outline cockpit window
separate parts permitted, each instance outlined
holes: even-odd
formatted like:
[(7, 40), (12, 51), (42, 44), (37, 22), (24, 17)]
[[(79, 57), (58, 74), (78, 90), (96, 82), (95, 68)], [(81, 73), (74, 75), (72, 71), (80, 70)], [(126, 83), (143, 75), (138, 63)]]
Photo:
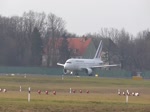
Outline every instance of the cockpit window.
[(70, 62), (65, 62), (68, 63), (72, 63)]

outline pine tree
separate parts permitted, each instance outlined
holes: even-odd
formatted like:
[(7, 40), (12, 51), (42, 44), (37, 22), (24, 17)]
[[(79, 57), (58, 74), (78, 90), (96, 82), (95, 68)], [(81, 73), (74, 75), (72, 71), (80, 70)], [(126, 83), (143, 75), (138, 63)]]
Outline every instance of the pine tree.
[(36, 66), (37, 66), (41, 65), (42, 59), (42, 52), (43, 50), (42, 45), (42, 41), (41, 36), (39, 30), (35, 27), (32, 33), (32, 45), (31, 49), (32, 53), (31, 61), (31, 65)]
[(60, 52), (60, 60), (61, 58), (60, 62), (64, 63), (69, 57), (70, 59), (70, 52), (68, 48), (68, 41), (66, 36), (63, 36), (62, 44), (59, 50)]

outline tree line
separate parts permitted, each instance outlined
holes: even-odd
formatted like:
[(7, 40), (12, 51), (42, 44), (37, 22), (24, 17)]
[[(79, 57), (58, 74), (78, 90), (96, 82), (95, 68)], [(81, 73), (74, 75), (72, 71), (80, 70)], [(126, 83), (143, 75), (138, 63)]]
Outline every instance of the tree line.
[(112, 28), (102, 28), (99, 33), (91, 34), (90, 33), (86, 35), (87, 37), (100, 38), (109, 38), (116, 44), (118, 51), (118, 56), (120, 60), (122, 70), (123, 69), (133, 71), (146, 70), (150, 70), (150, 36), (150, 32), (149, 30), (145, 30), (138, 33), (136, 37), (135, 37), (131, 34), (125, 31), (125, 29), (120, 30), (120, 31), (116, 29)]
[[(59, 60), (64, 60), (68, 58), (70, 54), (69, 52), (70, 52), (67, 48), (68, 44), (66, 38), (77, 37), (77, 35), (68, 32), (65, 27), (66, 26), (66, 22), (60, 17), (59, 17), (52, 13), (50, 13), (46, 15), (44, 12), (40, 13), (39, 13), (31, 11), (27, 12), (24, 12), (22, 16), (20, 18), (19, 16), (5, 17), (0, 15), (0, 66), (41, 66), (42, 62), (42, 56), (44, 52), (44, 48), (47, 47), (47, 59), (48, 61), (47, 66), (51, 65), (55, 65), (58, 60), (57, 61), (56, 54), (57, 50), (56, 49), (56, 42), (59, 37), (64, 37), (63, 43), (61, 47), (60, 48), (60, 55), (61, 55)], [(85, 37), (94, 38), (109, 38), (117, 45), (119, 58), (122, 65), (122, 69), (131, 70), (150, 70), (150, 49), (150, 31), (148, 30), (142, 31), (138, 33), (135, 37), (131, 34), (123, 29), (122, 30), (118, 30), (114, 28), (102, 28), (98, 33), (90, 34), (92, 33), (85, 34)], [(49, 45), (49, 43), (50, 38), (51, 39), (51, 43)], [(68, 53), (63, 53), (66, 52)]]
[[(55, 60), (54, 53), (55, 55), (55, 42), (58, 37), (60, 37), (65, 34), (67, 37), (71, 37), (76, 35), (74, 34), (68, 33), (66, 29), (65, 28), (65, 21), (61, 18), (50, 12), (47, 16), (43, 11), (43, 13), (39, 13), (31, 11), (27, 12), (24, 12), (22, 16), (21, 17), (17, 16), (7, 17), (0, 16), (0, 66), (41, 66), (43, 51), (44, 47), (48, 45), (49, 50), (48, 55), (48, 60)], [(52, 43), (48, 44), (49, 37), (50, 38), (52, 38)]]

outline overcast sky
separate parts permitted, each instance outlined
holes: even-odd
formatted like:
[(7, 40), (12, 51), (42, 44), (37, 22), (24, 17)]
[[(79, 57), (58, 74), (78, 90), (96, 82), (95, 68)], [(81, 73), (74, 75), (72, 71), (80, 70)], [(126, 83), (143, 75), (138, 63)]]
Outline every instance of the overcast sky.
[(15, 15), (22, 16), (23, 12), (27, 11), (32, 10), (36, 12), (45, 12), (46, 14), (50, 13), (50, 12), (55, 14), (57, 16), (62, 17), (62, 19), (66, 21), (66, 28), (69, 32), (74, 33), (78, 35), (83, 35), (90, 32), (92, 33), (99, 32), (101, 28), (107, 27), (108, 28), (116, 28), (119, 30), (123, 28), (127, 31), (134, 35), (135, 35), (140, 31), (147, 30), (145, 29), (150, 29), (150, 0), (0, 0), (0, 15), (5, 16), (10, 16), (8, 17)]

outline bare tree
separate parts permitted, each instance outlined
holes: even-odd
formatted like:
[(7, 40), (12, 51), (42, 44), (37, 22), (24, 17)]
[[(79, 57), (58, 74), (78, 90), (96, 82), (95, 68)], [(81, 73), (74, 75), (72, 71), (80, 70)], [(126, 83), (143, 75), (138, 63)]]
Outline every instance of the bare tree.
[[(2, 43), (6, 43), (3, 45), (1, 43), (2, 50), (6, 52), (10, 52), (9, 49), (7, 49), (10, 44), (13, 45), (12, 43), (14, 43), (15, 47), (11, 46), (11, 48), (14, 48), (12, 54), (15, 54), (15, 56), (10, 58), (13, 60), (16, 60), (16, 64), (15, 62), (14, 65), (30, 65), (30, 61), (32, 53), (31, 52), (31, 35), (35, 26), (37, 26), (40, 30), (41, 32), (45, 32), (44, 29), (44, 22), (45, 14), (43, 13), (36, 13), (32, 11), (29, 11), (27, 14), (26, 11), (23, 15), (23, 17), (14, 16), (9, 18), (5, 17), (0, 17), (0, 38)], [(1, 57), (6, 53), (4, 53), (0, 56)], [(7, 39), (7, 42), (3, 42), (6, 41)], [(9, 45), (6, 44), (9, 43)], [(10, 60), (9, 62), (11, 62)], [(5, 50), (6, 49), (8, 50)]]
[(44, 32), (45, 22), (45, 16), (47, 16), (43, 13), (39, 13), (31, 11), (27, 12), (29, 13), (26, 12), (24, 13), (22, 18), (23, 22), (22, 24), (23, 28), (22, 29), (23, 37), (22, 37), (24, 41), (24, 62), (25, 64), (29, 64), (31, 63), (30, 59), (31, 61), (32, 53), (31, 48), (32, 44), (31, 46), (32, 42), (31, 44), (32, 37), (32, 33), (35, 27), (39, 29), (39, 33), (40, 31), (42, 36), (43, 36), (45, 31)]
[(148, 70), (150, 69), (150, 62), (149, 64), (150, 58), (150, 51), (149, 53), (150, 45), (150, 33), (147, 29), (146, 31), (140, 32), (135, 40), (135, 50), (134, 48), (135, 54), (134, 56), (135, 60), (135, 64), (136, 68), (140, 70), (145, 70), (143, 69)]
[(62, 36), (65, 31), (65, 24), (64, 20), (61, 19), (63, 18), (58, 17), (55, 15), (51, 13), (49, 15), (48, 13), (47, 22), (47, 29), (48, 41), (46, 42), (50, 42), (46, 44), (48, 45), (47, 51), (48, 55), (47, 53), (48, 57), (47, 62), (47, 66), (51, 66), (49, 65), (54, 66), (56, 63), (56, 57), (55, 59), (56, 51), (56, 42), (57, 38)]

